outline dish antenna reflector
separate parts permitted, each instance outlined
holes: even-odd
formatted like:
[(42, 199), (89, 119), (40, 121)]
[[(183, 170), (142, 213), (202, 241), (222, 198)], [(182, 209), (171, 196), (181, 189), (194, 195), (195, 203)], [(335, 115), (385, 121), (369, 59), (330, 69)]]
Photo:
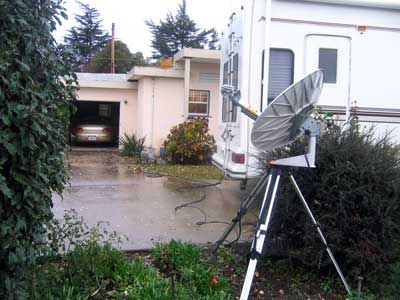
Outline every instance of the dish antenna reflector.
[(315, 108), (322, 90), (323, 82), (323, 70), (317, 70), (291, 86), (274, 99), (271, 103), (262, 113), (257, 119), (253, 126), (251, 134), (252, 144), (262, 151), (267, 151), (292, 143), (302, 132), (302, 125)]

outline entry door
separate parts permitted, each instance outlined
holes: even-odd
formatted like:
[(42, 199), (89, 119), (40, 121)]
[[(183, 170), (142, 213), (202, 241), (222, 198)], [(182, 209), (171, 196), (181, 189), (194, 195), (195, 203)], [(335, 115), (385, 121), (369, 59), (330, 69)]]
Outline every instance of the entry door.
[(317, 69), (324, 69), (324, 85), (319, 103), (321, 105), (345, 106), (346, 107), (350, 105), (350, 65), (351, 39), (346, 37), (341, 37), (325, 35), (306, 35), (305, 69), (307, 74)]

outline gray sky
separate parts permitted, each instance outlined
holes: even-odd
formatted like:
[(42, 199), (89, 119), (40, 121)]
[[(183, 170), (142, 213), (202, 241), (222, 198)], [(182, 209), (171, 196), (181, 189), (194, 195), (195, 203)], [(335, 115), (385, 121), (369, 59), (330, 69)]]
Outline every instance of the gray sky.
[[(111, 33), (111, 25), (114, 21), (116, 28), (116, 37), (126, 43), (132, 52), (141, 51), (146, 56), (151, 56), (151, 51), (150, 43), (151, 37), (148, 28), (144, 23), (145, 20), (151, 19), (157, 22), (161, 19), (164, 19), (166, 14), (169, 12), (175, 13), (181, 0), (81, 0), (81, 2), (88, 4), (98, 10), (103, 20), (104, 29)], [(189, 15), (198, 25), (201, 28), (209, 29), (213, 27), (217, 28), (219, 34), (228, 20), (229, 14), (231, 11), (231, 0), (187, 0), (187, 7)], [(67, 13), (69, 17), (68, 21), (64, 21), (62, 26), (58, 29), (55, 35), (58, 41), (62, 40), (68, 29), (74, 25), (74, 14), (80, 14), (79, 6), (75, 0), (66, 0), (64, 5), (67, 9)]]

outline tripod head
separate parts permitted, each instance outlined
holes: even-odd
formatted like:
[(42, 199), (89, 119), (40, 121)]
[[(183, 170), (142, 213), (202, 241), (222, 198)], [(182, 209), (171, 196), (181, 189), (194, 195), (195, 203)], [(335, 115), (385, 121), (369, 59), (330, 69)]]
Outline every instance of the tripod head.
[(321, 123), (317, 120), (311, 117), (307, 117), (300, 128), (303, 134), (309, 137), (308, 149), (308, 153), (302, 155), (271, 161), (270, 164), (280, 166), (287, 166), (300, 167), (315, 168), (316, 144), (316, 140), (320, 133)]

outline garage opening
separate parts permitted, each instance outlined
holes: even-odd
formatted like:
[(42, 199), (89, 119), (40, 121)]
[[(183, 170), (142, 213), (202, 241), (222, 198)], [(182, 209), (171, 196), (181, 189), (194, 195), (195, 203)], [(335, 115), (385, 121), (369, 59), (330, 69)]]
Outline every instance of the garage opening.
[(109, 146), (114, 147), (118, 146), (119, 136), (120, 112), (120, 102), (77, 101), (75, 105), (76, 105), (77, 110), (71, 123), (71, 141), (73, 145), (92, 146)]

